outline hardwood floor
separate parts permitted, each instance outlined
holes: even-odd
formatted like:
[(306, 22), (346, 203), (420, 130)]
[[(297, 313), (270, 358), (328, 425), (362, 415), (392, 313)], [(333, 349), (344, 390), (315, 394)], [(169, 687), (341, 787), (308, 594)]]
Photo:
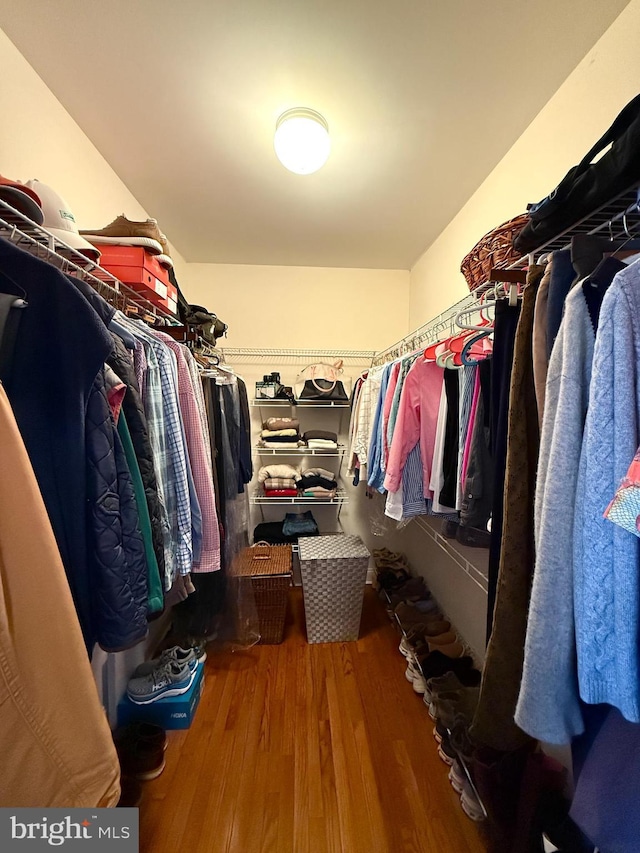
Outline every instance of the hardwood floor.
[(157, 780), (146, 784), (140, 812), (141, 853), (429, 853), (485, 853), (479, 828), (465, 816), (447, 777), (447, 767), (438, 757), (427, 710), (404, 677), (404, 660), (397, 650), (398, 638), (373, 590), (367, 589), (360, 640), (356, 643), (310, 645), (306, 643), (301, 589), (292, 591), (285, 642), (277, 646), (258, 646), (244, 652), (208, 656), (205, 691), (190, 731), (169, 733), (166, 770)]

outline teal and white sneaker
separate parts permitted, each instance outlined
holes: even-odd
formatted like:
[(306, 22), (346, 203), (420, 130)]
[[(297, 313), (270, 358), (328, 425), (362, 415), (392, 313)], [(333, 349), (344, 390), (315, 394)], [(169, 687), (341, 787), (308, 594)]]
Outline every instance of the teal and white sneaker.
[(197, 668), (197, 660), (193, 670), (188, 663), (179, 663), (171, 660), (144, 676), (130, 679), (127, 689), (127, 694), (131, 701), (137, 704), (148, 704), (164, 698), (180, 695), (187, 692), (195, 679)]
[(185, 649), (179, 646), (173, 646), (163, 651), (158, 658), (146, 661), (139, 665), (134, 672), (132, 678), (139, 678), (150, 674), (155, 670), (164, 666), (169, 662), (175, 662), (181, 664), (187, 664), (191, 670), (195, 670), (199, 661), (200, 650), (192, 647)]

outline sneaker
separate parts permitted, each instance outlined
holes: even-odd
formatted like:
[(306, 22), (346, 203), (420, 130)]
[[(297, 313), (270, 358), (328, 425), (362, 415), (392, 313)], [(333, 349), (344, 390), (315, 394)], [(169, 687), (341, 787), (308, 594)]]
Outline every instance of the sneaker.
[(459, 673), (473, 668), (473, 659), (469, 656), (465, 656), (455, 659), (443, 654), (442, 650), (437, 650), (419, 656), (419, 660), (422, 671), (426, 679), (443, 675), (449, 672)]
[(181, 664), (175, 661), (169, 661), (161, 667), (154, 670), (146, 676), (130, 679), (127, 688), (127, 694), (131, 701), (137, 704), (148, 704), (168, 697), (180, 695), (187, 692), (193, 683), (196, 673), (196, 668), (191, 669), (188, 664)]
[(448, 738), (443, 738), (438, 746), (438, 755), (441, 760), (450, 767), (456, 759), (456, 753), (449, 741)]
[(452, 631), (448, 631), (434, 636), (427, 637), (426, 641), (431, 651), (437, 650), (444, 646), (448, 646), (457, 642), (457, 635)]
[(485, 813), (469, 781), (465, 779), (462, 792), (460, 798), (462, 808), (466, 815), (472, 820), (476, 822), (480, 822), (485, 820)]
[(439, 644), (429, 643), (429, 648), (431, 652), (437, 651), (448, 657), (448, 658), (455, 659), (461, 658), (465, 656), (465, 648), (458, 640), (445, 644)]
[(409, 660), (407, 668), (405, 672), (405, 677), (412, 685), (414, 692), (420, 694), (424, 693), (424, 689), (426, 689), (426, 684), (423, 676), (418, 667)]
[(489, 548), (491, 543), (491, 534), (486, 530), (460, 524), (456, 533), (456, 538), (459, 543), (468, 547)]
[[(144, 662), (137, 667), (133, 674), (132, 678), (139, 678), (148, 675), (156, 669), (163, 667), (167, 663), (173, 661), (180, 664), (187, 664), (191, 670), (196, 669), (199, 659), (195, 649), (191, 648), (185, 649), (179, 646), (173, 646), (163, 651), (158, 658)], [(203, 659), (206, 659), (206, 652)]]
[(426, 688), (426, 681), (421, 673), (415, 673), (413, 679), (413, 689), (416, 694), (423, 695)]
[(408, 658), (408, 664), (407, 668), (405, 672), (405, 677), (408, 682), (412, 683), (415, 674), (417, 674), (410, 660)]
[(102, 229), (80, 230), (81, 234), (89, 240), (98, 244), (125, 245), (141, 245), (157, 254), (168, 254), (166, 235), (161, 232), (156, 219), (148, 219), (144, 221), (129, 221), (126, 216), (120, 215), (109, 224)]
[(468, 781), (466, 775), (463, 770), (458, 759), (454, 759), (449, 772), (449, 780), (453, 788), (457, 794), (461, 795), (463, 791), (465, 782)]
[(468, 671), (462, 670), (457, 673), (453, 672), (446, 673), (442, 676), (429, 679), (427, 683), (427, 691), (425, 694), (425, 703), (430, 704), (433, 698), (441, 693), (446, 692), (454, 691), (464, 687), (475, 687), (480, 685), (482, 676), (479, 670), (473, 669), (469, 669)]
[(440, 531), (442, 536), (448, 539), (456, 539), (457, 531), (459, 527), (459, 521), (446, 520), (442, 520), (441, 531)]
[(143, 741), (140, 741), (133, 745), (120, 746), (117, 751), (123, 776), (128, 776), (140, 781), (149, 781), (158, 777), (163, 771), (165, 767), (165, 760), (164, 751), (158, 747)]
[(450, 729), (456, 720), (464, 720), (469, 726), (473, 718), (479, 701), (480, 687), (462, 687), (455, 691), (441, 693), (434, 697), (430, 707), (430, 715), (433, 719), (437, 719)]

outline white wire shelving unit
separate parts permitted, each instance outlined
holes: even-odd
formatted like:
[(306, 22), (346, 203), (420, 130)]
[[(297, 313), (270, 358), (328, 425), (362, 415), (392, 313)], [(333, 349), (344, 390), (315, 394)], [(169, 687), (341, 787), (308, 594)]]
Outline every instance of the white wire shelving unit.
[[(640, 205), (638, 197), (640, 190), (634, 185), (555, 237), (542, 244), (531, 255), (524, 255), (505, 269), (517, 269), (527, 265), (533, 256), (540, 257), (554, 251), (570, 247), (571, 237), (579, 235), (600, 235), (603, 239), (618, 240), (631, 236), (628, 227), (628, 217), (640, 214)], [(460, 312), (477, 304), (479, 297), (494, 288), (493, 282), (486, 282), (401, 339), (373, 355), (371, 365), (378, 366), (436, 342), (442, 338), (442, 334), (448, 332), (452, 335), (460, 331), (455, 324), (455, 318)]]
[(340, 506), (349, 502), (349, 497), (344, 489), (338, 488), (334, 498), (324, 498), (320, 499), (309, 497), (294, 496), (288, 497), (272, 497), (257, 493), (250, 497), (250, 503), (263, 506), (294, 505), (319, 506)]
[(257, 455), (264, 456), (274, 455), (275, 456), (311, 456), (334, 457), (344, 457), (347, 452), (347, 448), (343, 445), (339, 445), (337, 449), (309, 448), (305, 446), (297, 448), (269, 448), (257, 445), (253, 448)]
[(336, 408), (350, 408), (350, 402), (337, 400), (301, 400), (293, 402), (289, 400), (283, 399), (255, 398), (250, 401), (251, 407), (299, 408), (321, 408), (325, 409)]
[(125, 312), (128, 306), (134, 305), (152, 318), (162, 317), (175, 319), (174, 315), (150, 302), (141, 294), (122, 282), (111, 273), (92, 260), (22, 214), (4, 201), (0, 199), (0, 236), (39, 258), (48, 262), (66, 274), (84, 281), (89, 285), (110, 304)]
[(337, 360), (357, 364), (370, 364), (376, 350), (307, 349), (285, 349), (241, 348), (223, 347), (222, 351), (226, 361), (238, 363), (260, 363), (267, 361), (278, 364), (291, 362), (295, 363), (300, 362), (325, 361), (330, 364)]

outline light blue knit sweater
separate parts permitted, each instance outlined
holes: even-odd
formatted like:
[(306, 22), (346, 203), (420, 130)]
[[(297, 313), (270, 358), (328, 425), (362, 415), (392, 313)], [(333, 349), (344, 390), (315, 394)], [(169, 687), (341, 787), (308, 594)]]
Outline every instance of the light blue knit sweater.
[(588, 703), (608, 703), (618, 708), (625, 718), (640, 723), (640, 659), (639, 638), (640, 616), (640, 539), (605, 519), (603, 514), (636, 452), (640, 438), (640, 266), (637, 262), (617, 275), (603, 301), (594, 353), (593, 370), (578, 481), (574, 529), (574, 600), (580, 697)]
[(535, 499), (535, 535), (536, 559), (528, 620), (522, 681), (515, 717), (518, 726), (537, 739), (552, 743), (567, 743), (584, 729), (578, 691), (573, 594), (574, 584), (573, 561), (573, 526), (579, 463), (591, 376), (595, 335), (582, 289), (579, 285), (571, 291), (566, 300), (563, 319), (553, 350), (548, 370)]

